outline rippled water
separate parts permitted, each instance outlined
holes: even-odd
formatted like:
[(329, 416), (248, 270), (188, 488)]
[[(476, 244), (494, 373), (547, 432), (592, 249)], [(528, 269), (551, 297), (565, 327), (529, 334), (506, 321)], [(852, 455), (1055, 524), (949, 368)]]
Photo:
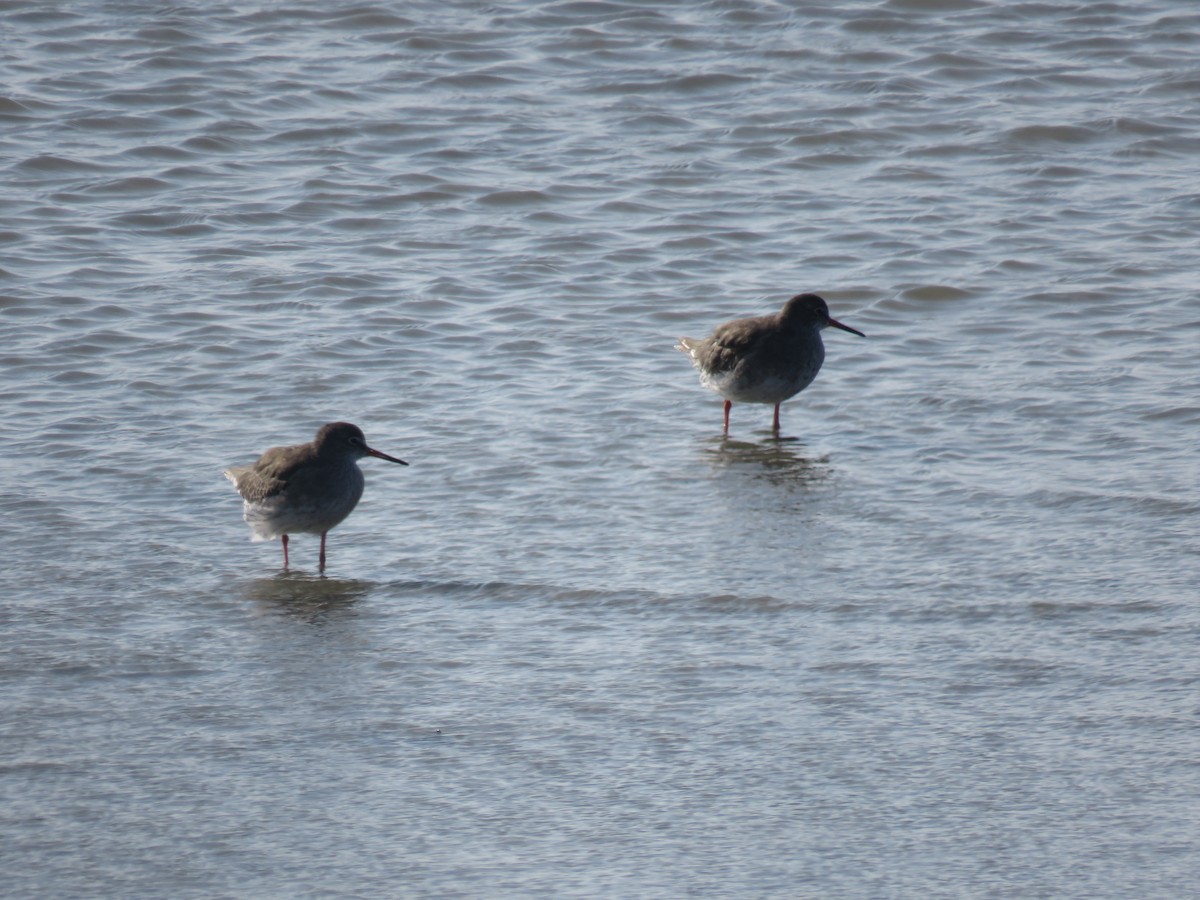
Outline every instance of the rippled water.
[[(0, 874), (9, 896), (1187, 896), (1200, 876), (1198, 739), (1200, 322), (1194, 263), (1200, 232), (1200, 13), (1190, 1), (993, 3), (982, 1), (583, 3), (0, 3), (0, 334), (4, 656), (0, 660)], [(365, 461), (367, 495), (331, 536), (326, 577), (316, 575), (316, 538), (297, 536), (284, 574), (278, 544), (252, 544), (222, 470), (337, 418), (360, 423), (372, 445), (410, 461), (409, 470)], [(722, 439), (720, 404), (671, 345), (734, 316), (772, 311), (799, 290), (817, 291), (868, 340), (828, 331), (825, 371), (783, 411), (783, 439), (770, 437), (770, 407), (735, 406), (730, 438)]]

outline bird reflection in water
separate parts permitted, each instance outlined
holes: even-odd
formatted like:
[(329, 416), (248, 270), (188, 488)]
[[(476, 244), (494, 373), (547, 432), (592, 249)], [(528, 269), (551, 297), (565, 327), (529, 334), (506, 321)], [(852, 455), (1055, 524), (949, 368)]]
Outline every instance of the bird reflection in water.
[(808, 456), (804, 454), (805, 445), (793, 438), (768, 438), (758, 442), (734, 440), (719, 436), (706, 441), (703, 451), (706, 457), (715, 468), (730, 469), (735, 467), (742, 472), (747, 472), (775, 484), (799, 487), (811, 487), (830, 478), (831, 470), (828, 456)]
[(354, 604), (368, 595), (375, 585), (366, 581), (315, 576), (284, 571), (273, 577), (252, 580), (244, 585), (244, 597), (256, 605), (262, 614), (299, 618), (313, 624), (321, 624), (349, 611)]

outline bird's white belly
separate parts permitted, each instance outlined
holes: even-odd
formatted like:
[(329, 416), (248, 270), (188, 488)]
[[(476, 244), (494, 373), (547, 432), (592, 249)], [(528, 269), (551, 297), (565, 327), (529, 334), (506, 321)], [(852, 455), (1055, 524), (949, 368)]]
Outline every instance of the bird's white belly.
[(807, 372), (800, 373), (801, 377), (781, 377), (769, 376), (756, 379), (748, 379), (740, 376), (736, 371), (719, 375), (705, 375), (702, 380), (706, 386), (733, 402), (746, 403), (776, 404), (792, 396), (809, 385), (813, 379)]
[(311, 533), (318, 534), (328, 531), (345, 519), (356, 505), (359, 497), (351, 495), (341, 502), (317, 505), (303, 504), (288, 501), (282, 497), (260, 502), (245, 501), (243, 518), (252, 530), (252, 541), (269, 540), (287, 534)]

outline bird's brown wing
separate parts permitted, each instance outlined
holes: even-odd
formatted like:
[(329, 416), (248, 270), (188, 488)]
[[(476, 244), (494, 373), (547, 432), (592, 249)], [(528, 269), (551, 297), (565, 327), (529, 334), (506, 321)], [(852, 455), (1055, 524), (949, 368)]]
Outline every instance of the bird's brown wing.
[(714, 374), (722, 374), (732, 371), (738, 364), (756, 353), (759, 348), (769, 337), (770, 317), (755, 317), (730, 321), (718, 326), (698, 354), (698, 360), (705, 369)]
[(261, 502), (285, 492), (302, 460), (305, 446), (272, 448), (265, 452), (262, 457), (252, 465), (229, 470), (238, 491), (245, 500), (252, 502)]

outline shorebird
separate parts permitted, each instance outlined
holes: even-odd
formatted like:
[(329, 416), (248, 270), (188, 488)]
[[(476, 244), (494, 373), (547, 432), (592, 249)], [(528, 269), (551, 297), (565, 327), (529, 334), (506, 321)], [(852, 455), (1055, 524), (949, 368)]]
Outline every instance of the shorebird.
[(288, 534), (304, 533), (321, 534), (319, 562), (321, 571), (326, 567), (326, 533), (344, 520), (356, 506), (363, 492), (364, 477), (356, 461), (367, 455), (403, 465), (408, 463), (368, 447), (361, 428), (345, 422), (323, 424), (311, 443), (269, 449), (252, 465), (228, 468), (224, 473), (244, 499), (244, 519), (251, 528), (253, 541), (282, 538), (285, 570), (288, 566)]
[(864, 337), (863, 333), (832, 318), (825, 300), (812, 292), (792, 296), (778, 314), (732, 320), (717, 327), (712, 336), (704, 339), (681, 338), (676, 348), (689, 354), (695, 367), (699, 370), (701, 383), (724, 397), (724, 433), (728, 435), (730, 410), (733, 402), (774, 404), (773, 432), (778, 436), (780, 404), (804, 389), (814, 380), (822, 365), (825, 353), (820, 331), (828, 325)]

